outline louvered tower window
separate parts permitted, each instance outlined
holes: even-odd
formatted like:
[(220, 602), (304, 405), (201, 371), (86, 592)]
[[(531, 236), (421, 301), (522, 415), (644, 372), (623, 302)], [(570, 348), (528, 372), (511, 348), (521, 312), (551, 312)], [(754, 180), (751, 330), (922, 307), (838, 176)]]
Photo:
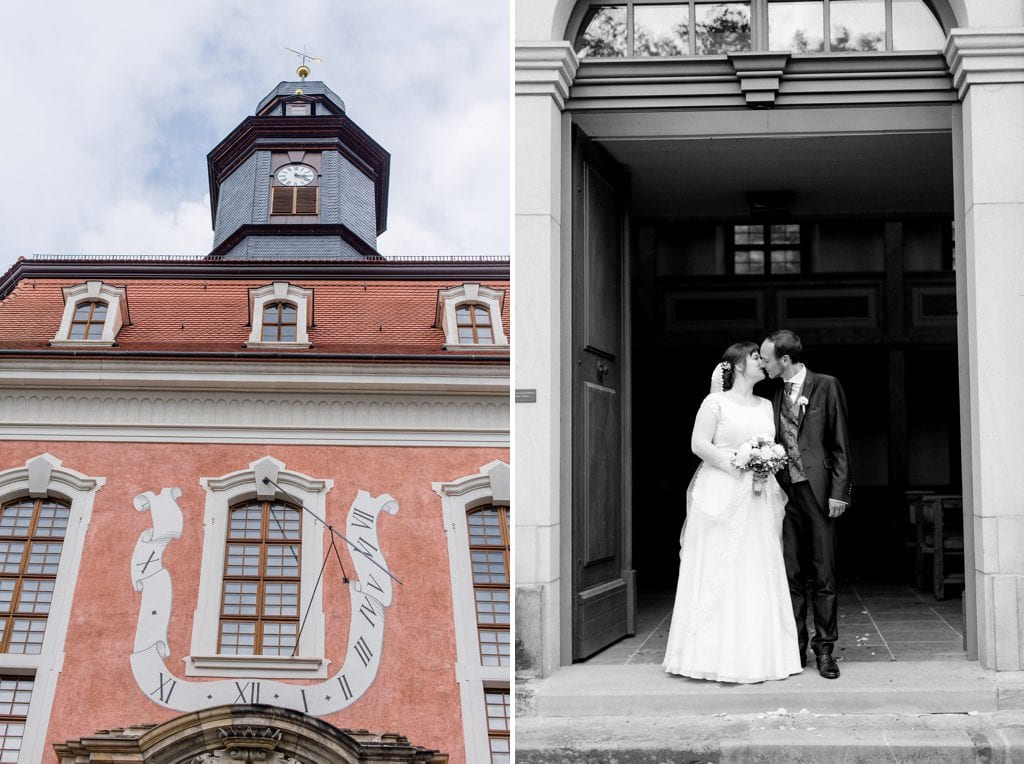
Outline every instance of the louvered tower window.
[(0, 652), (20, 654), (40, 654), (70, 512), (70, 504), (54, 498), (24, 498), (7, 503), (0, 511)]
[(230, 511), (227, 536), (219, 642), (219, 653), (227, 655), (293, 655), (297, 644), (299, 616), (301, 537), (301, 509), (279, 501), (251, 501), (233, 507)]
[(467, 516), (479, 645), (482, 666), (510, 666), (510, 597), (509, 574), (509, 508), (504, 506), (489, 505), (484, 507), (470, 510)]
[(284, 187), (274, 186), (272, 190), (272, 198), (271, 215), (291, 215), (314, 216), (318, 214), (319, 186), (291, 187)]

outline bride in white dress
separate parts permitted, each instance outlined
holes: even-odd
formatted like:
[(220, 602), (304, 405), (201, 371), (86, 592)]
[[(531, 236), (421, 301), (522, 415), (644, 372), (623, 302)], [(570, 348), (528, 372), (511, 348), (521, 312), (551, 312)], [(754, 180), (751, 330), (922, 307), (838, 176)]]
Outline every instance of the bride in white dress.
[(740, 445), (761, 433), (774, 439), (775, 427), (771, 401), (753, 395), (753, 385), (764, 377), (758, 346), (752, 343), (738, 343), (727, 349), (713, 379), (712, 393), (705, 398), (696, 417), (691, 442), (692, 451), (702, 460), (687, 491), (687, 515), (681, 538), (680, 571), (664, 663), (665, 672), (721, 682), (751, 683), (784, 678), (802, 672), (795, 623), (783, 560), (781, 538), (786, 499), (772, 474), (760, 493), (753, 493), (753, 471), (742, 472), (730, 462)]

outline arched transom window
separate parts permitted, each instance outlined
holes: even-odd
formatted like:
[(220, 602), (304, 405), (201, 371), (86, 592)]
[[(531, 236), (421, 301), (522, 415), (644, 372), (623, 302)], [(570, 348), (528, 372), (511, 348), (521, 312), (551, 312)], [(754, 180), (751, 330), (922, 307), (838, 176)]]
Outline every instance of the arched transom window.
[(70, 326), (69, 339), (74, 340), (95, 340), (101, 338), (107, 314), (108, 307), (106, 302), (101, 300), (90, 300), (81, 302), (76, 306)]
[(227, 532), (219, 645), (219, 653), (227, 655), (293, 655), (297, 643), (299, 624), (301, 509), (279, 501), (252, 501), (231, 507)]
[(70, 504), (54, 498), (24, 498), (7, 503), (0, 512), (0, 652), (22, 654), (40, 654), (70, 513)]
[(467, 517), (477, 619), (477, 625), (481, 662), (482, 666), (509, 666), (510, 660), (509, 512), (508, 506), (490, 505), (470, 510)]
[(287, 302), (274, 302), (264, 306), (262, 321), (262, 327), (261, 342), (295, 342), (297, 337), (297, 309), (294, 304)]
[(593, 0), (579, 4), (571, 28), (580, 57), (670, 57), (712, 55), (748, 51), (787, 51), (797, 54), (938, 50), (944, 47), (945, 34), (936, 16), (922, 0), (745, 0), (741, 2), (708, 2), (700, 0), (648, 0), (613, 3)]

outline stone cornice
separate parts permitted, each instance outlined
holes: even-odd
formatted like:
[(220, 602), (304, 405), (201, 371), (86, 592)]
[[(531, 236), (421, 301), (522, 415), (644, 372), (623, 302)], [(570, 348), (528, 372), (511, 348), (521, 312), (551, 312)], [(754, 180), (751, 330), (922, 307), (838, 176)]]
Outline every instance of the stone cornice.
[(579, 60), (571, 44), (565, 41), (553, 42), (521, 42), (516, 44), (515, 69), (515, 95), (548, 95), (553, 98), (560, 109), (564, 109), (569, 94), (569, 90), (579, 65)]
[(974, 84), (995, 84), (1024, 83), (1024, 29), (952, 29), (944, 51), (960, 100), (965, 97), (968, 89)]

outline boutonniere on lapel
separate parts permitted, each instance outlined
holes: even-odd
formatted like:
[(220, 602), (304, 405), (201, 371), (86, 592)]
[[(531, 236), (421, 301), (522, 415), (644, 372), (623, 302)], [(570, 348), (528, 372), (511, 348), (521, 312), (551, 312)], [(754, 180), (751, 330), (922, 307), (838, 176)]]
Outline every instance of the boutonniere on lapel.
[(804, 414), (809, 401), (806, 396), (800, 395), (796, 402), (796, 403), (800, 410), (801, 414)]

